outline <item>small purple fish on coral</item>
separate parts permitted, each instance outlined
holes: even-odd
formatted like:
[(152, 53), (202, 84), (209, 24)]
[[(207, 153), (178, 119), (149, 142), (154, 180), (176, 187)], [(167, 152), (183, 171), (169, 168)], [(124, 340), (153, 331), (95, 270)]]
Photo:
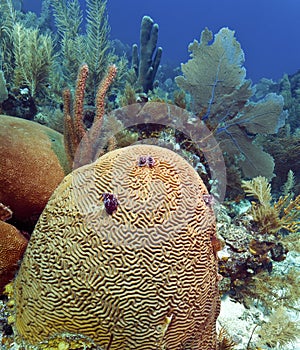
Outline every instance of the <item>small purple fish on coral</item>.
[(116, 211), (118, 206), (118, 202), (117, 198), (114, 194), (110, 193), (103, 193), (102, 195), (104, 204), (106, 211), (109, 215), (111, 215)]

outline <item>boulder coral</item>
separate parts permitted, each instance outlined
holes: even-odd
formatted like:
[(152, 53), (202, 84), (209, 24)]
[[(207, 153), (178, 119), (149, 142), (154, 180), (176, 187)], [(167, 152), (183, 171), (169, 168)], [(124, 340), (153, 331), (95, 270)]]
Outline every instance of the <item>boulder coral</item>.
[(55, 131), (36, 123), (22, 119), (8, 116), (0, 115), (0, 183), (0, 202), (9, 207), (12, 211), (14, 220), (22, 223), (27, 222), (39, 216), (54, 190), (62, 180), (68, 170), (67, 165), (63, 142), (63, 136)]
[(135, 145), (108, 152), (95, 162), (76, 169), (66, 177), (50, 199), (35, 228), (14, 284), (16, 341), (30, 346), (49, 341), (53, 344), (67, 334), (73, 338), (84, 337), (100, 348), (113, 350), (130, 349), (194, 349), (211, 350), (217, 348), (215, 327), (220, 303), (218, 288), (217, 258), (212, 243), (216, 239), (215, 217), (210, 204), (206, 199), (208, 195), (207, 189), (193, 168), (182, 158), (174, 152), (157, 146)]
[(7, 223), (3, 221), (0, 221), (0, 257), (0, 294), (2, 294), (5, 285), (10, 282), (13, 278), (16, 271), (18, 267), (18, 262), (22, 257), (27, 245), (27, 240), (14, 226)]

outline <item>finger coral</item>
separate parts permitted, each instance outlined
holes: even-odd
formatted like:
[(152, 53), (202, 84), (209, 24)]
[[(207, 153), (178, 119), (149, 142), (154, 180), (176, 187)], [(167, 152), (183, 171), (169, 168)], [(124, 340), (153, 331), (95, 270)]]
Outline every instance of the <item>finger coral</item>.
[[(17, 340), (33, 345), (64, 334), (80, 334), (95, 342), (98, 347), (112, 350), (117, 349), (194, 349), (211, 350), (217, 348), (216, 319), (219, 313), (219, 303), (217, 261), (211, 242), (215, 237), (215, 221), (212, 208), (203, 200), (203, 195), (208, 195), (207, 189), (193, 168), (182, 158), (174, 152), (160, 147), (147, 145), (135, 145), (106, 153), (94, 163), (78, 168), (68, 175), (54, 193), (43, 212), (32, 236), (14, 285), (15, 293), (15, 327)], [(118, 201), (117, 210), (107, 212), (103, 194), (111, 194)], [(149, 160), (146, 166), (140, 166), (139, 161), (143, 157)]]

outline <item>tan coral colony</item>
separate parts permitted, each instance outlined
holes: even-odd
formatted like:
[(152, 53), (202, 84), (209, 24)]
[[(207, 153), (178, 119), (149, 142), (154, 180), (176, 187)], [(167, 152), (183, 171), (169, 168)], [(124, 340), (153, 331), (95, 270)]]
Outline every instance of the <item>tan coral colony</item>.
[(217, 261), (211, 242), (215, 235), (215, 220), (212, 208), (204, 199), (208, 194), (206, 187), (192, 167), (182, 157), (171, 151), (157, 146), (135, 145), (109, 152), (93, 163), (79, 168), (66, 177), (54, 193), (41, 216), (30, 241), (14, 285), (16, 318), (15, 329), (18, 341), (24, 344), (35, 345), (64, 334), (81, 335), (92, 341), (101, 349), (169, 349), (192, 349), (211, 350), (217, 348), (215, 324), (219, 311)]

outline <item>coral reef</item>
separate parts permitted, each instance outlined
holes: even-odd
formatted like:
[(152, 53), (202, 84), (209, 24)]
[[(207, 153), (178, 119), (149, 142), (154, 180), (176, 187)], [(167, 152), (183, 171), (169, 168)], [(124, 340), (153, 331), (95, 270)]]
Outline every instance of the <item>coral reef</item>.
[[(248, 181), (243, 181), (242, 185), (247, 195), (254, 199), (246, 211), (238, 215), (233, 220), (226, 214), (221, 215), (219, 212), (218, 232), (223, 239), (226, 245), (226, 253), (219, 263), (220, 269), (220, 273), (225, 277), (229, 278), (232, 291), (236, 298), (246, 298), (240, 294), (247, 295), (242, 290), (251, 285), (250, 280), (255, 278), (255, 276), (264, 272), (271, 272), (273, 267), (273, 263), (285, 260), (289, 250), (296, 250), (297, 246), (300, 214), (300, 195), (293, 199), (293, 195), (289, 193), (281, 197), (276, 201), (272, 201), (271, 187), (267, 179), (263, 177), (257, 177)], [(254, 292), (259, 289), (250, 287)]]
[[(300, 95), (299, 72), (285, 76), (277, 83), (265, 78), (253, 88), (244, 68), (244, 54), (231, 29), (223, 28), (215, 36), (207, 28), (202, 32), (201, 39), (190, 44), (191, 59), (181, 66), (183, 75), (173, 79), (180, 72), (169, 64), (160, 67), (162, 49), (157, 47), (158, 25), (147, 15), (141, 21), (139, 45), (128, 46), (115, 42), (115, 52), (109, 40), (109, 27), (105, 0), (86, 0), (86, 19), (78, 0), (43, 0), (42, 15), (20, 12), (20, 1), (1, 1), (0, 22), (0, 112), (34, 120), (64, 132), (65, 151), (61, 135), (39, 125), (0, 115), (0, 220), (0, 295), (17, 270), (31, 232), (51, 194), (70, 169), (81, 167), (66, 178), (58, 188), (41, 216), (7, 305), (14, 307), (9, 322), (16, 318), (15, 328), (18, 345), (30, 348), (32, 344), (45, 349), (105, 348), (168, 349), (180, 348), (223, 349), (235, 348), (235, 342), (244, 348), (283, 348), (295, 340), (299, 329), (290, 315), (299, 311), (299, 266), (294, 255), (299, 254), (300, 205), (299, 164), (300, 139), (299, 108)], [(262, 313), (244, 329), (250, 340), (242, 343), (240, 333), (227, 335), (227, 324), (217, 333), (214, 326), (219, 309), (217, 264), (223, 277), (219, 285), (222, 294)], [(218, 214), (217, 236), (212, 209)], [(77, 84), (72, 99), (72, 86), (78, 71)], [(226, 181), (224, 159), (218, 145), (223, 149), (227, 175)], [(191, 164), (204, 182), (180, 156)], [(224, 204), (217, 204), (224, 199), (227, 184), (227, 197)], [(137, 142), (141, 145), (120, 149)], [(8, 333), (12, 333), (11, 325), (6, 324)], [(53, 31), (53, 14), (57, 33)]]
[[(77, 169), (67, 176), (54, 193), (41, 216), (33, 234), (14, 284), (16, 340), (35, 345), (52, 337), (59, 337), (61, 333), (76, 333), (91, 338), (98, 346), (111, 349), (164, 349), (195, 348), (211, 350), (217, 348), (217, 337), (215, 325), (219, 310), (217, 260), (211, 241), (215, 236), (215, 222), (213, 210), (202, 197), (208, 193), (201, 179), (190, 165), (177, 154), (164, 148), (146, 145), (135, 145), (107, 153), (93, 163)], [(104, 192), (117, 196), (118, 206), (112, 213), (107, 213), (103, 200)], [(141, 156), (147, 159), (144, 167), (138, 161)]]
[(132, 48), (132, 67), (135, 71), (137, 82), (137, 86), (142, 87), (142, 91), (146, 93), (153, 89), (155, 77), (160, 63), (162, 52), (162, 48), (160, 47), (156, 48), (157, 44), (158, 36), (158, 25), (148, 16), (144, 16), (141, 23), (140, 38), (140, 51), (138, 55), (138, 47), (135, 43)]
[(27, 222), (31, 227), (42, 211), (51, 195), (54, 190), (69, 170), (63, 146), (63, 139), (62, 135), (46, 127), (33, 122), (17, 118), (1, 115), (0, 118), (0, 167), (3, 171), (0, 174), (0, 202), (10, 207), (13, 212), (13, 221), (25, 226)]
[(256, 134), (272, 134), (277, 132), (279, 128), (284, 125), (286, 115), (283, 111), (283, 97), (275, 94), (269, 94), (263, 99), (255, 103), (249, 100), (252, 95), (251, 82), (245, 79), (246, 70), (242, 65), (244, 61), (244, 55), (240, 45), (234, 37), (234, 32), (227, 28), (223, 28), (215, 35), (213, 43), (209, 44), (213, 39), (212, 32), (206, 29), (202, 32), (200, 42), (195, 41), (188, 46), (191, 53), (191, 59), (181, 66), (184, 76), (179, 76), (175, 79), (178, 86), (191, 94), (193, 101), (193, 110), (208, 126), (220, 142), (221, 148), (230, 155), (236, 156), (245, 177), (250, 178), (261, 175), (270, 179), (273, 175), (274, 162), (271, 156), (265, 152), (254, 142)]

